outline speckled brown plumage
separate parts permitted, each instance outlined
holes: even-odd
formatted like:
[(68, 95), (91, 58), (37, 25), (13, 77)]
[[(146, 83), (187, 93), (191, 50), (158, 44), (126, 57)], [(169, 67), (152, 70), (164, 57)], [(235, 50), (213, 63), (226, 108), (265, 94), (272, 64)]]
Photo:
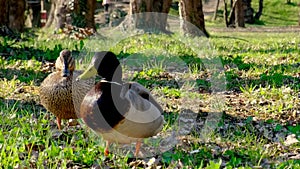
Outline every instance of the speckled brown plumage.
[(40, 97), (42, 105), (49, 111), (53, 113), (56, 117), (63, 119), (68, 119), (77, 118), (75, 111), (74, 104), (73, 106), (72, 91), (72, 77), (62, 78), (61, 73), (62, 72), (55, 72), (51, 74), (50, 74), (43, 82), (40, 87)]
[(40, 96), (41, 104), (50, 112), (54, 114), (57, 118), (57, 124), (59, 129), (61, 129), (60, 123), (61, 119), (78, 119), (76, 112), (79, 113), (80, 105), (85, 95), (90, 89), (94, 83), (94, 79), (90, 79), (86, 80), (76, 81), (76, 78), (83, 72), (79, 71), (75, 71), (75, 62), (71, 55), (71, 53), (67, 50), (63, 50), (60, 55), (56, 61), (56, 67), (57, 71), (50, 74), (42, 83), (40, 87)]
[(75, 110), (77, 116), (77, 118), (80, 112), (80, 107), (83, 100), (87, 92), (88, 93), (94, 85), (95, 83), (95, 79), (93, 78), (85, 80), (80, 80), (76, 78), (84, 72), (82, 71), (75, 70), (73, 73), (72, 88), (73, 102)]

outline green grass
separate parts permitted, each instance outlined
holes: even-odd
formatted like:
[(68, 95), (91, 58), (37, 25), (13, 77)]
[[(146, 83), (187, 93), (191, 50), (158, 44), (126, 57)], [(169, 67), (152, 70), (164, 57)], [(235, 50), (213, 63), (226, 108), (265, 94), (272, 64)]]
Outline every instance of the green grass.
[[(167, 36), (154, 34), (137, 36), (123, 40), (110, 48), (118, 57), (125, 66), (124, 79), (129, 80), (134, 80), (146, 86), (157, 98), (163, 107), (165, 120), (164, 133), (179, 126), (179, 132), (186, 132), (187, 127), (188, 134), (180, 135), (163, 153), (140, 159), (132, 159), (132, 152), (122, 151), (127, 156), (113, 155), (105, 158), (103, 153), (104, 143), (101, 137), (97, 136), (83, 125), (69, 126), (64, 122), (62, 131), (57, 131), (54, 116), (43, 108), (40, 104), (38, 93), (38, 88), (41, 82), (51, 72), (41, 70), (45, 66), (43, 61), (55, 61), (61, 49), (70, 48), (77, 60), (86, 55), (94, 48), (101, 50), (105, 48), (105, 41), (89, 40), (80, 41), (63, 39), (59, 40), (41, 36), (34, 37), (24, 34), (25, 39), (18, 42), (12, 39), (0, 37), (0, 116), (0, 163), (2, 167), (7, 168), (25, 167), (30, 168), (65, 168), (76, 167), (89, 168), (93, 166), (117, 168), (148, 167), (177, 168), (252, 168), (256, 167), (267, 168), (299, 168), (299, 160), (291, 159), (295, 154), (299, 153), (300, 143), (286, 145), (287, 136), (294, 134), (298, 141), (300, 136), (299, 95), (300, 84), (299, 73), (299, 53), (300, 37), (299, 33), (215, 32), (211, 32), (211, 37), (209, 41), (214, 54), (209, 57), (198, 58), (194, 50), (188, 48), (196, 39), (177, 40), (178, 35)], [(189, 108), (197, 114), (184, 114), (181, 108)], [(88, 63), (91, 58), (87, 56), (83, 62)], [(211, 65), (207, 63), (221, 63), (222, 65)], [(113, 146), (116, 150), (123, 151), (117, 146)], [(218, 88), (227, 90), (219, 92)], [(147, 140), (151, 146), (151, 140)], [(226, 78), (226, 82), (221, 79)]]
[[(246, 27), (274, 27), (293, 26), (297, 26), (298, 24), (298, 18), (299, 8), (297, 4), (298, 2), (293, 0), (291, 4), (287, 4), (286, 1), (282, 0), (264, 0), (263, 5), (263, 11), (261, 16), (259, 20), (255, 21), (255, 23), (253, 24), (246, 24)], [(223, 2), (221, 2), (220, 5), (216, 21), (212, 21), (212, 16), (214, 15), (209, 15), (205, 16), (206, 20), (206, 24), (208, 27), (208, 31), (210, 27), (211, 28), (218, 27), (220, 28), (225, 26), (224, 20), (223, 17), (223, 13), (224, 9)], [(254, 10), (254, 16), (258, 9), (259, 2), (258, 0), (256, 1), (252, 1), (251, 5)], [(228, 5), (229, 5), (230, 1), (227, 1)], [(229, 7), (228, 9), (228, 13), (230, 11)]]
[[(216, 60), (223, 64), (224, 70), (219, 70), (226, 78), (226, 84), (218, 78), (219, 72), (213, 73), (214, 67), (206, 64), (210, 61), (205, 57), (197, 59), (195, 50), (189, 48), (195, 39), (187, 39), (179, 42), (176, 34), (172, 36), (152, 34), (132, 37), (121, 41), (115, 46), (110, 47), (105, 40), (86, 40), (78, 41), (66, 39), (53, 39), (39, 32), (36, 37), (25, 33), (20, 36), (25, 39), (18, 41), (4, 37), (0, 37), (0, 116), (0, 166), (4, 168), (15, 168), (19, 167), (36, 168), (65, 168), (76, 167), (89, 168), (93, 166), (117, 168), (148, 167), (176, 168), (252, 168), (256, 167), (267, 168), (300, 168), (299, 160), (291, 159), (295, 154), (299, 153), (300, 143), (286, 145), (287, 136), (294, 134), (296, 139), (300, 139), (299, 110), (299, 91), (300, 87), (299, 70), (299, 53), (300, 37), (299, 33), (217, 32), (210, 32), (211, 36), (209, 40)], [(38, 88), (41, 82), (51, 72), (42, 70), (44, 60), (54, 62), (60, 51), (65, 48), (73, 50), (77, 61), (95, 48), (99, 50), (110, 49), (126, 64), (125, 70), (126, 80), (134, 80), (146, 86), (156, 96), (163, 107), (166, 124), (164, 125), (163, 132), (186, 126), (192, 132), (181, 137), (162, 153), (148, 158), (132, 159), (132, 153), (115, 146), (111, 147), (127, 155), (111, 155), (106, 159), (103, 154), (104, 141), (84, 126), (77, 126), (69, 127), (63, 122), (64, 131), (56, 131), (55, 117), (44, 109), (40, 104), (38, 93)], [(298, 7), (294, 4), (287, 5), (284, 1), (273, 1), (269, 0), (265, 2), (264, 11), (260, 22), (253, 26), (280, 26), (297, 25), (298, 13)], [(180, 125), (181, 108), (190, 108), (198, 114), (194, 125)], [(219, 17), (216, 22), (207, 21), (208, 29), (212, 26), (223, 26), (223, 20)], [(228, 92), (214, 93), (213, 89), (217, 90), (218, 82), (223, 84)], [(222, 118), (214, 114), (216, 109), (222, 111)], [(154, 141), (148, 140), (149, 145), (159, 145)], [(257, 1), (253, 1), (253, 7), (257, 10)], [(91, 57), (86, 57), (83, 63), (88, 63)], [(172, 9), (171, 14), (177, 15), (176, 9)], [(223, 98), (223, 102), (217, 103), (218, 98)], [(184, 68), (178, 71), (177, 67)]]
[[(299, 2), (295, 1), (294, 0), (291, 4), (287, 4), (286, 1), (274, 0), (264, 0), (264, 4), (263, 13), (260, 19), (259, 23), (260, 25), (269, 26), (285, 26), (298, 25), (298, 17), (299, 8), (297, 4)], [(253, 1), (252, 5), (256, 12), (258, 9), (258, 1)]]

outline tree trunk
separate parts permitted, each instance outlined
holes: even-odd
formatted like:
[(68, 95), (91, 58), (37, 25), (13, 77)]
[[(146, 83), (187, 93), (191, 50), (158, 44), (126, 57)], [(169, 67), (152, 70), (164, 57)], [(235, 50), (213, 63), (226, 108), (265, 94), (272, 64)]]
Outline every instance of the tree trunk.
[(87, 0), (87, 5), (86, 3), (87, 11), (85, 15), (86, 25), (86, 27), (91, 28), (93, 28), (95, 30), (96, 28), (95, 23), (94, 14), (96, 7), (96, 0)]
[(51, 5), (50, 10), (48, 16), (47, 23), (46, 21), (45, 27), (47, 28), (51, 27), (52, 23), (53, 24), (55, 16), (56, 4), (56, 0), (51, 0)]
[(235, 17), (236, 19), (235, 12), (237, 1), (237, 0), (233, 1), (231, 4), (231, 8), (228, 18), (229, 18), (228, 25), (228, 26), (233, 27), (235, 27), (235, 19), (236, 21)]
[[(181, 26), (184, 32), (184, 33), (189, 34), (193, 36), (200, 36), (205, 35), (203, 36), (209, 37), (209, 35), (206, 30), (205, 28), (205, 24), (203, 11), (202, 0), (181, 0), (179, 1), (180, 11), (180, 16), (182, 20)], [(198, 30), (200, 29), (201, 31)]]
[(230, 0), (230, 6), (233, 7), (235, 5), (233, 5), (235, 0)]
[[(168, 33), (166, 29), (167, 23), (167, 18), (172, 2), (172, 0), (131, 0), (130, 3), (130, 9), (129, 14), (136, 14), (135, 19), (136, 24), (136, 28), (145, 30), (146, 31), (156, 31)], [(137, 14), (140, 13), (142, 14)], [(164, 13), (166, 14), (161, 14)]]
[(300, 11), (299, 13), (298, 16), (299, 14), (298, 24), (300, 27)]
[(33, 14), (32, 12), (33, 18), (32, 25), (36, 25), (37, 27), (41, 27), (41, 6), (37, 5), (33, 5), (32, 8)]
[[(50, 27), (55, 27), (55, 29), (61, 29), (65, 27), (65, 24), (71, 24), (74, 26), (81, 27), (85, 28), (86, 27), (95, 29), (94, 13), (96, 5), (96, 0), (76, 0), (70, 1), (71, 2), (70, 4), (69, 1), (62, 0), (52, 0), (52, 2), (51, 9), (49, 13), (49, 17), (45, 27), (49, 28)], [(68, 15), (66, 14), (70, 14), (71, 18), (66, 16)]]
[(10, 28), (15, 31), (23, 31), (25, 22), (25, 16), (26, 4), (25, 0), (10, 0), (9, 3), (9, 28)]
[(14, 31), (19, 31), (19, 32), (23, 31), (25, 23), (25, 16), (26, 4), (25, 0), (0, 0), (1, 7), (0, 8), (1, 13), (0, 16), (0, 26), (6, 26)]
[(66, 17), (67, 11), (66, 7), (67, 7), (63, 0), (51, 0), (51, 8), (49, 14), (49, 18), (45, 26), (46, 28), (53, 27), (57, 30), (60, 29), (64, 28), (66, 21)]
[(217, 16), (218, 8), (219, 8), (219, 4), (220, 0), (217, 0), (214, 13), (213, 20), (216, 20)]
[(229, 24), (227, 19), (228, 17), (227, 5), (226, 0), (223, 0), (224, 4), (224, 8), (223, 17), (225, 22), (225, 26), (228, 27)]
[(260, 16), (262, 15), (263, 9), (263, 0), (259, 0), (259, 8), (257, 13), (256, 13), (254, 18), (257, 20), (259, 20)]
[(242, 0), (236, 0), (235, 16), (235, 20), (236, 26), (241, 27), (245, 27), (244, 12), (243, 4)]
[(9, 11), (9, 0), (0, 0), (0, 5), (1, 3), (0, 8), (0, 12), (1, 10), (0, 15), (0, 26), (7, 25), (8, 25), (9, 21), (8, 17)]
[(243, 6), (244, 12), (244, 19), (245, 23), (248, 23), (253, 24), (254, 22), (254, 10), (251, 5), (251, 1), (253, 0), (243, 0), (243, 4), (244, 8)]

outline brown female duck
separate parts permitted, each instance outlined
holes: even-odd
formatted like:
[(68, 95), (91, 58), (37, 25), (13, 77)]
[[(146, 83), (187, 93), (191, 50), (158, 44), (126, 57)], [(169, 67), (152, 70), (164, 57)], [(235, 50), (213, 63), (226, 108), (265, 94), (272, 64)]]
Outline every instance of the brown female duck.
[(75, 70), (75, 61), (71, 54), (70, 50), (62, 50), (60, 54), (55, 63), (56, 71), (47, 76), (42, 83), (40, 87), (40, 97), (41, 103), (47, 110), (55, 115), (58, 128), (61, 129), (61, 119), (78, 119), (76, 112), (79, 113), (81, 103), (85, 95), (91, 88), (94, 84), (93, 79), (82, 81), (78, 81), (74, 80), (83, 72)]
[(137, 83), (122, 83), (122, 69), (119, 61), (114, 53), (104, 51), (102, 52), (97, 52), (94, 56), (88, 69), (83, 74), (78, 77), (78, 79), (86, 79), (92, 77), (97, 74), (104, 78), (94, 86), (86, 95), (81, 105), (79, 118), (82, 118), (86, 125), (99, 134), (106, 140), (106, 146), (104, 154), (108, 155), (109, 151), (108, 151), (110, 143), (115, 142), (113, 143), (127, 144), (132, 142), (136, 142), (136, 147), (135, 156), (137, 156), (141, 145), (141, 141), (145, 138), (150, 137), (155, 135), (162, 129), (164, 120), (162, 113), (163, 111), (161, 107), (151, 95), (149, 91), (141, 85)]

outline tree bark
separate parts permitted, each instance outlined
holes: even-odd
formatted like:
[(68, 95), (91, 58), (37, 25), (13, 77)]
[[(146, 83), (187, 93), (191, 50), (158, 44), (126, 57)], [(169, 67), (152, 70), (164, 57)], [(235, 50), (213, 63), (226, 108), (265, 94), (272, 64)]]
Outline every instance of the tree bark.
[(233, 1), (231, 4), (231, 8), (228, 18), (229, 18), (228, 25), (229, 26), (234, 27), (235, 25), (235, 20), (236, 16), (235, 18), (235, 12), (237, 1), (238, 0)]
[(49, 18), (45, 26), (46, 28), (53, 27), (56, 29), (56, 30), (61, 29), (65, 26), (67, 10), (66, 9), (66, 3), (65, 5), (64, 0), (51, 0), (51, 8), (49, 14)]
[(172, 0), (131, 0), (130, 3), (130, 8), (129, 15), (136, 14), (135, 16), (136, 28), (141, 29), (142, 29), (148, 32), (151, 31), (155, 31), (169, 33), (166, 29), (167, 23), (167, 18), (172, 2)]
[[(61, 0), (52, 0), (51, 8), (49, 13), (49, 17), (45, 27), (49, 28), (50, 27), (55, 27), (55, 29), (60, 29), (64, 28), (66, 23), (68, 24), (72, 24), (74, 26), (82, 27), (86, 27), (96, 29), (95, 24), (94, 17), (94, 13), (96, 6), (96, 0), (75, 0), (71, 2), (73, 3), (72, 7), (68, 6), (69, 5), (69, 1)], [(71, 20), (67, 19), (67, 14), (70, 14), (71, 18)]]
[[(205, 28), (205, 24), (203, 11), (202, 0), (181, 0), (179, 1), (180, 9), (180, 16), (182, 20), (181, 27), (186, 35), (187, 34), (194, 36), (200, 36), (205, 35), (203, 36), (209, 37), (209, 35), (206, 30)], [(200, 29), (201, 31), (198, 30)]]
[(235, 20), (236, 26), (241, 27), (245, 27), (244, 13), (243, 4), (242, 0), (236, 0), (235, 16)]
[(217, 0), (214, 13), (213, 20), (216, 20), (217, 16), (218, 8), (219, 8), (219, 4), (220, 0)]
[(10, 0), (9, 3), (9, 28), (10, 28), (15, 31), (23, 31), (25, 22), (25, 15), (24, 15), (26, 8), (26, 4), (25, 0)]
[(298, 24), (300, 27), (300, 11), (299, 13), (298, 16), (299, 14)]
[(300, 3), (298, 3), (299, 11), (298, 9), (299, 13), (298, 11), (298, 18), (299, 16), (298, 20), (298, 24), (300, 27)]
[(0, 26), (6, 26), (14, 31), (18, 31), (19, 32), (23, 31), (25, 23), (25, 16), (26, 4), (25, 0), (0, 0), (1, 7), (0, 8), (1, 13), (0, 16)]
[(46, 21), (45, 27), (47, 28), (51, 27), (52, 23), (53, 24), (55, 16), (56, 4), (56, 0), (51, 0), (51, 5), (50, 10), (48, 16), (47, 23)]
[(257, 13), (256, 13), (254, 18), (257, 20), (259, 20), (261, 15), (262, 15), (263, 9), (263, 0), (259, 0), (259, 8)]
[(254, 15), (254, 9), (252, 8), (251, 3), (252, 0), (243, 0), (243, 4), (244, 8), (243, 6), (244, 12), (244, 19), (245, 23), (248, 23), (253, 24), (255, 19), (254, 18), (255, 13)]
[(28, 7), (27, 8), (28, 12), (27, 17), (30, 18), (30, 24), (32, 25), (28, 25), (26, 26), (33, 27), (41, 27), (41, 5), (38, 5), (41, 3), (27, 3)]
[(229, 24), (227, 19), (228, 17), (227, 5), (226, 0), (223, 0), (224, 4), (224, 8), (223, 17), (225, 22), (225, 26), (228, 27)]
[(95, 31), (96, 27), (95, 24), (94, 14), (96, 7), (96, 0), (87, 0), (87, 5), (86, 3), (87, 10), (85, 16), (86, 23), (86, 27), (91, 28), (93, 28)]
[(1, 10), (0, 15), (0, 26), (4, 25), (8, 25), (9, 21), (8, 17), (9, 11), (9, 0), (0, 0), (0, 5), (1, 3), (0, 8), (0, 12)]

